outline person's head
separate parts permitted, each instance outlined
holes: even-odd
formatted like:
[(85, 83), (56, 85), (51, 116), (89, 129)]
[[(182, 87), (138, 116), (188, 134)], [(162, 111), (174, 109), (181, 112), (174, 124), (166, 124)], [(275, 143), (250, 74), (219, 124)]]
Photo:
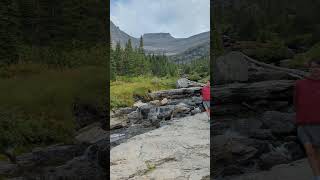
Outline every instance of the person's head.
[(207, 84), (209, 87), (210, 85), (210, 81), (208, 79)]
[(316, 57), (318, 58), (313, 58), (308, 62), (308, 66), (311, 74), (311, 76), (315, 77), (320, 78), (320, 57)]

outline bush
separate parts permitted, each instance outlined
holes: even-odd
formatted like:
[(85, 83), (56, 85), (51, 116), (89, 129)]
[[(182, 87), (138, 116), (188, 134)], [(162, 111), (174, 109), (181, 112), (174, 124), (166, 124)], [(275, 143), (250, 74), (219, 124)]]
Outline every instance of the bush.
[(197, 73), (193, 73), (193, 74), (189, 76), (189, 79), (193, 81), (197, 81), (201, 79), (200, 75)]

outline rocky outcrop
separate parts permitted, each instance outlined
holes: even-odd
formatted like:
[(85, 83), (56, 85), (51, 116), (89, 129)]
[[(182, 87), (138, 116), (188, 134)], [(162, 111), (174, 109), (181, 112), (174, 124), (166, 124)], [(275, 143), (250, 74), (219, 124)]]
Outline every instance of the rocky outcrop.
[[(303, 149), (297, 138), (295, 123), (294, 125), (295, 114), (292, 107), (294, 85), (295, 81), (307, 75), (305, 72), (291, 69), (283, 68), (259, 62), (241, 53), (232, 52), (222, 58), (229, 58), (240, 62), (231, 62), (235, 64), (242, 62), (248, 67), (241, 67), (249, 77), (242, 79), (230, 77), (228, 81), (219, 79), (213, 80), (216, 85), (211, 90), (213, 108), (212, 113), (215, 118), (211, 126), (214, 136), (212, 141), (213, 154), (212, 154), (215, 166), (215, 171), (210, 175), (217, 179), (247, 179), (265, 178), (257, 174), (269, 174), (265, 171), (272, 171), (279, 165), (290, 163), (305, 157)], [(224, 73), (228, 74), (231, 71), (238, 71), (230, 65), (230, 69), (226, 68)], [(273, 180), (275, 176), (267, 176)], [(222, 66), (218, 63), (218, 67)]]
[(184, 179), (209, 179), (210, 171), (210, 146), (209, 142), (210, 136), (208, 117), (204, 112), (196, 115), (174, 120), (168, 125), (163, 126), (155, 130), (136, 136), (121, 144), (111, 149), (110, 164), (110, 175), (111, 179)]
[(222, 56), (221, 56), (215, 61), (215, 65), (213, 71), (213, 76), (214, 82), (215, 84), (219, 84), (233, 82), (243, 82), (248, 81), (248, 63), (242, 55), (238, 52), (232, 52)]

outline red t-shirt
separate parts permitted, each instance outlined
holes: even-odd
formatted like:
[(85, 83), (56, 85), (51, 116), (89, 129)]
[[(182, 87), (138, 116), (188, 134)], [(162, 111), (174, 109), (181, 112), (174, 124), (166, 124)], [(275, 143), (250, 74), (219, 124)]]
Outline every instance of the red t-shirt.
[(201, 90), (202, 97), (203, 101), (210, 101), (210, 86), (206, 85), (207, 86), (204, 86)]
[(296, 83), (295, 90), (294, 101), (296, 112), (296, 123), (300, 125), (303, 124), (320, 124), (320, 80), (309, 79), (306, 79), (302, 80), (298, 80)]

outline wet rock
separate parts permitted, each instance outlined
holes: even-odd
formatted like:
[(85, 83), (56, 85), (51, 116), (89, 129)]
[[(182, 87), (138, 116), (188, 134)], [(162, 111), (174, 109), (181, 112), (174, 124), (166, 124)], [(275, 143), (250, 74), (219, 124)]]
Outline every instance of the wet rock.
[(65, 162), (75, 157), (82, 155), (86, 147), (85, 145), (54, 145), (44, 148), (35, 148), (31, 153), (27, 153), (19, 156), (17, 158), (17, 164), (24, 168), (32, 167), (37, 166), (43, 166), (57, 164)]
[(4, 175), (7, 176), (11, 176), (17, 173), (18, 173), (19, 169), (17, 164), (13, 164), (6, 161), (0, 161), (0, 176)]
[(137, 111), (134, 111), (128, 114), (127, 117), (129, 121), (131, 121), (141, 119), (141, 115), (139, 111), (135, 110)]
[(103, 139), (109, 138), (109, 133), (101, 128), (102, 127), (96, 126), (92, 126), (94, 127), (89, 127), (85, 129), (80, 130), (82, 131), (74, 138), (79, 142), (82, 143), (93, 144)]

